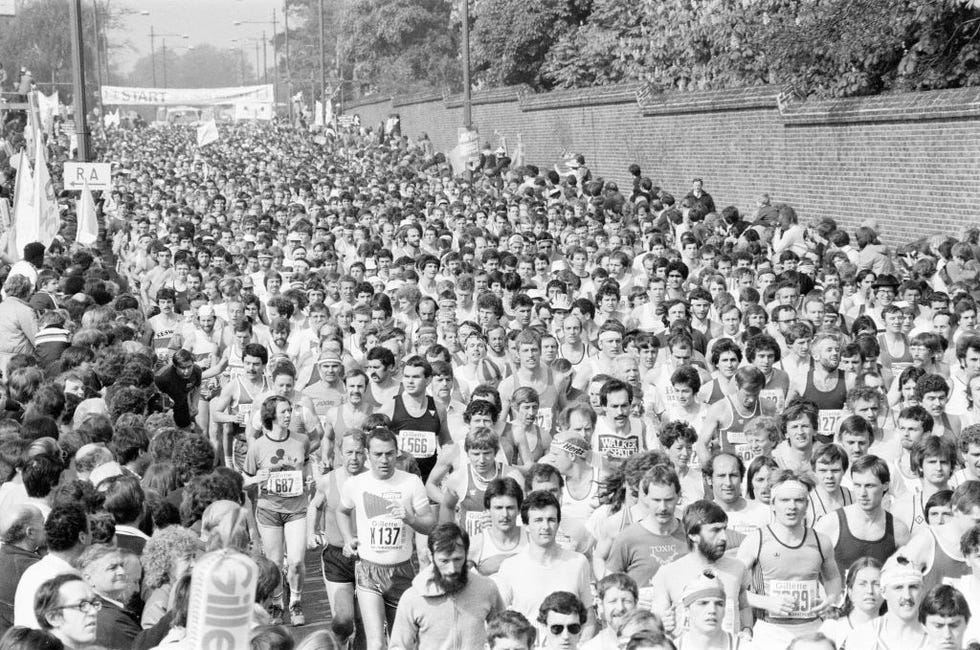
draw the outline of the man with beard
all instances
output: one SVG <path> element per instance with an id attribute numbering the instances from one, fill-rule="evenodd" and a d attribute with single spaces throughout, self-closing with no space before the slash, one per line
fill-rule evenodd
<path id="1" fill-rule="evenodd" d="M 816 404 L 819 411 L 819 425 L 816 437 L 822 443 L 832 442 L 844 413 L 847 391 L 844 371 L 839 369 L 842 342 L 838 333 L 824 330 L 817 333 L 810 347 L 813 364 L 804 376 L 796 376 L 791 383 L 787 399 L 787 404 L 797 397 L 801 397 Z"/>
<path id="2" fill-rule="evenodd" d="M 688 617 L 684 593 L 687 586 L 709 571 L 719 580 L 726 594 L 721 629 L 746 641 L 752 638 L 752 611 L 748 604 L 746 593 L 751 580 L 750 574 L 740 562 L 725 555 L 728 545 L 727 535 L 728 515 L 717 503 L 707 500 L 698 500 L 689 505 L 684 512 L 683 523 L 690 552 L 678 559 L 663 566 L 654 577 L 652 610 L 661 617 L 668 632 L 678 637 L 688 629 Z"/>
<path id="3" fill-rule="evenodd" d="M 358 636 L 363 638 L 363 629 L 359 617 L 355 617 L 355 580 L 354 569 L 356 557 L 344 553 L 344 540 L 335 524 L 341 491 L 348 478 L 364 473 L 366 467 L 365 436 L 360 430 L 350 429 L 343 434 L 337 459 L 339 464 L 337 468 L 322 476 L 316 481 L 316 493 L 309 503 L 307 515 L 308 531 L 307 549 L 314 549 L 322 543 L 321 568 L 332 615 L 331 630 L 342 640 L 348 639 L 355 631 L 355 621 L 358 628 Z M 318 528 L 317 514 L 322 508 L 324 515 Z"/>
<path id="4" fill-rule="evenodd" d="M 814 526 L 815 530 L 827 536 L 833 545 L 835 557 L 842 577 L 854 561 L 864 557 L 872 557 L 883 563 L 899 548 L 905 545 L 910 535 L 908 526 L 884 510 L 882 502 L 890 483 L 890 473 L 886 462 L 876 456 L 866 455 L 856 460 L 850 468 L 853 486 L 852 491 L 854 503 L 830 512 L 821 517 Z"/>
<path id="5" fill-rule="evenodd" d="M 902 556 L 897 555 L 890 558 L 883 567 L 880 576 L 880 584 L 887 608 L 886 613 L 854 629 L 844 640 L 844 647 L 856 649 L 869 648 L 924 648 L 927 637 L 924 626 L 919 622 L 918 613 L 923 594 L 923 574 L 913 562 Z"/>
<path id="6" fill-rule="evenodd" d="M 597 635 L 582 645 L 580 650 L 604 650 L 618 647 L 618 635 L 622 628 L 625 617 L 631 612 L 636 609 L 638 597 L 638 588 L 636 582 L 624 573 L 611 573 L 597 583 L 597 594 L 598 598 L 597 609 L 603 628 Z"/>
<path id="7" fill-rule="evenodd" d="M 392 650 L 436 650 L 448 647 L 482 648 L 486 642 L 486 620 L 505 608 L 494 580 L 469 571 L 467 560 L 469 536 L 455 523 L 444 523 L 434 528 L 428 537 L 428 546 L 433 562 L 427 566 L 413 579 L 411 587 L 403 594 L 399 603 L 389 645 Z"/>

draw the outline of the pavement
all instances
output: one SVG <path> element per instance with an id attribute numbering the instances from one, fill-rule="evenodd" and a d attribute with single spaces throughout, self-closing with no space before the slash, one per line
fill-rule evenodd
<path id="1" fill-rule="evenodd" d="M 302 601 L 306 624 L 298 627 L 289 626 L 288 613 L 285 614 L 285 624 L 292 633 L 297 643 L 307 636 L 320 629 L 328 629 L 331 618 L 331 612 L 322 576 L 320 561 L 320 549 L 307 551 L 305 561 L 306 579 Z"/>

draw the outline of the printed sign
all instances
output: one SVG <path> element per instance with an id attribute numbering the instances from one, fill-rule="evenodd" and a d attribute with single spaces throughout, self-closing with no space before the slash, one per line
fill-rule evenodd
<path id="1" fill-rule="evenodd" d="M 63 181 L 65 189 L 80 191 L 84 189 L 87 183 L 89 190 L 103 190 L 107 191 L 111 189 L 111 163 L 85 163 L 66 161 L 64 165 Z"/>
<path id="2" fill-rule="evenodd" d="M 193 571 L 188 609 L 187 636 L 187 646 L 203 650 L 226 650 L 249 647 L 251 634 L 258 570 L 256 563 L 244 554 L 227 549 L 205 555 L 197 562 Z"/>

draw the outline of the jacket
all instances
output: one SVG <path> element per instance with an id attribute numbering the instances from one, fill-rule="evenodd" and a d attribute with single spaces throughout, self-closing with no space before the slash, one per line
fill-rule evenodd
<path id="1" fill-rule="evenodd" d="M 484 647 L 486 640 L 486 620 L 493 614 L 506 609 L 494 582 L 470 569 L 468 573 L 467 584 L 458 592 L 448 595 L 434 582 L 434 568 L 430 565 L 420 571 L 400 600 L 389 644 L 390 650 L 467 650 Z"/>

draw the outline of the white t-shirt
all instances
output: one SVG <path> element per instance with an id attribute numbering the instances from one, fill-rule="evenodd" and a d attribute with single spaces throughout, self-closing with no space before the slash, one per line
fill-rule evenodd
<path id="1" fill-rule="evenodd" d="M 590 585 L 591 572 L 588 561 L 584 555 L 577 552 L 561 549 L 545 564 L 534 561 L 526 550 L 518 553 L 502 562 L 499 571 L 493 577 L 497 583 L 504 602 L 510 609 L 521 613 L 530 621 L 537 620 L 540 605 L 547 596 L 556 591 L 565 591 L 575 594 L 588 609 L 593 606 L 593 597 Z"/>
<path id="2" fill-rule="evenodd" d="M 358 555 L 363 560 L 384 565 L 392 565 L 407 561 L 411 558 L 414 547 L 414 530 L 402 521 L 389 515 L 387 507 L 390 502 L 400 503 L 407 510 L 417 512 L 428 505 L 428 498 L 420 478 L 416 475 L 396 469 L 393 476 L 386 480 L 377 479 L 370 471 L 347 479 L 341 491 L 341 508 L 354 510 L 358 535 Z"/>

